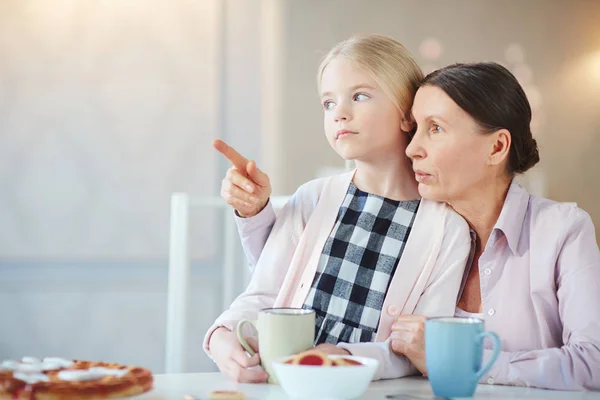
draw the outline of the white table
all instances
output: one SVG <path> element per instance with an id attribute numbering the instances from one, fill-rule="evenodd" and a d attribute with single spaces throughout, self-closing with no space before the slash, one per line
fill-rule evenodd
<path id="1" fill-rule="evenodd" d="M 193 374 L 175 374 L 155 375 L 155 381 L 154 390 L 135 399 L 139 400 L 183 400 L 186 394 L 192 395 L 201 400 L 207 399 L 210 391 L 215 390 L 239 390 L 245 392 L 247 400 L 269 400 L 290 399 L 278 385 L 258 384 L 239 384 L 231 380 L 220 373 L 195 373 Z M 406 378 L 373 382 L 361 399 L 378 400 L 417 400 L 434 399 L 431 389 L 427 380 L 423 378 L 410 377 Z M 600 392 L 565 392 L 491 385 L 479 385 L 474 398 L 499 400 L 508 399 L 568 399 L 572 400 L 589 399 L 595 399 L 600 400 Z"/>

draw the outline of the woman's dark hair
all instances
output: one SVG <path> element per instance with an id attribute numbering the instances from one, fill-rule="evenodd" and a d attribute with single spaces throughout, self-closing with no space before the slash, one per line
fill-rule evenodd
<path id="1" fill-rule="evenodd" d="M 455 64 L 435 71 L 426 76 L 420 86 L 433 86 L 442 89 L 449 97 L 478 123 L 485 133 L 489 133 L 502 129 L 506 129 L 510 132 L 512 140 L 509 152 L 508 173 L 512 175 L 523 173 L 539 162 L 539 155 L 536 141 L 532 136 L 530 125 L 532 115 L 530 105 L 523 89 L 513 74 L 504 67 L 496 63 L 490 62 L 482 63 Z"/>

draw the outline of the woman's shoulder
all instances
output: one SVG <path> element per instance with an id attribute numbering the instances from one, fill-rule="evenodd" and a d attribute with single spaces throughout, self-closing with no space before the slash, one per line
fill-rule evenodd
<path id="1" fill-rule="evenodd" d="M 562 228 L 580 225 L 593 222 L 589 214 L 578 206 L 576 202 L 558 202 L 547 198 L 530 195 L 528 207 L 532 223 L 552 224 Z"/>
<path id="2" fill-rule="evenodd" d="M 598 258 L 598 250 L 594 223 L 588 213 L 573 202 L 558 202 L 548 199 L 531 195 L 529 201 L 529 235 L 532 246 L 536 243 L 540 247 L 547 249 L 555 248 L 557 252 L 568 254 L 572 252 L 578 253 L 574 258 Z"/>
<path id="3" fill-rule="evenodd" d="M 543 249 L 543 253 L 554 258 L 557 271 L 560 276 L 584 270 L 590 267 L 597 269 L 600 265 L 600 257 L 594 224 L 589 214 L 572 202 L 562 203 L 531 195 L 529 202 L 530 215 L 529 240 L 532 247 Z"/>

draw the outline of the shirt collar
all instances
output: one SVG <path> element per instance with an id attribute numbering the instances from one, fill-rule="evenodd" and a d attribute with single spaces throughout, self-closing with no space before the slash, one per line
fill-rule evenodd
<path id="1" fill-rule="evenodd" d="M 497 230 L 503 233 L 513 254 L 516 255 L 523 226 L 529 203 L 530 195 L 524 188 L 514 181 L 510 185 L 502 210 L 499 217 L 494 227 L 493 231 Z"/>

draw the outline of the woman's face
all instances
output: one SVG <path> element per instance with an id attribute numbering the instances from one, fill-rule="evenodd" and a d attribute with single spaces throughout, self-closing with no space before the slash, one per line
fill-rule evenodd
<path id="1" fill-rule="evenodd" d="M 466 199 L 470 193 L 475 193 L 480 189 L 493 182 L 504 165 L 499 166 L 494 157 L 498 149 L 498 133 L 482 134 L 481 129 L 473 118 L 457 105 L 442 89 L 432 86 L 423 86 L 417 92 L 413 105 L 412 112 L 417 128 L 416 132 L 406 151 L 407 156 L 411 158 L 420 194 L 425 198 L 448 203 Z"/>

